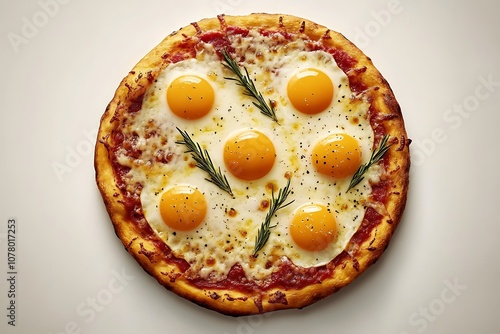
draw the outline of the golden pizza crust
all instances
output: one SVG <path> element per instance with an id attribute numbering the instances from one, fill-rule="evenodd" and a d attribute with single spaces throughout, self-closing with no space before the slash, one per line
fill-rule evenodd
<path id="1" fill-rule="evenodd" d="M 101 119 L 95 153 L 96 180 L 117 235 L 127 250 L 149 274 L 156 278 L 166 288 L 187 299 L 207 308 L 229 315 L 246 315 L 290 308 L 302 308 L 337 291 L 351 282 L 379 258 L 386 248 L 401 218 L 405 206 L 409 179 L 409 145 L 400 108 L 389 85 L 367 57 L 342 35 L 325 27 L 304 19 L 287 15 L 253 14 L 239 17 L 224 16 L 222 21 L 218 18 L 206 19 L 172 33 L 142 59 L 122 81 Z M 387 172 L 385 177 L 390 180 L 392 185 L 385 210 L 386 214 L 378 226 L 371 231 L 371 236 L 359 247 L 348 249 L 349 255 L 333 270 L 333 276 L 319 283 L 300 289 L 273 289 L 249 293 L 220 289 L 198 289 L 182 276 L 177 266 L 166 262 L 162 253 L 158 247 L 158 240 L 143 235 L 140 229 L 128 220 L 129 214 L 123 204 L 124 198 L 118 187 L 108 150 L 112 142 L 110 134 L 119 126 L 120 114 L 136 99 L 141 98 L 145 91 L 156 77 L 168 64 L 161 57 L 169 52 L 187 36 L 196 36 L 198 28 L 202 31 L 221 29 L 221 21 L 230 26 L 275 30 L 285 30 L 291 32 L 303 31 L 311 40 L 321 40 L 324 44 L 344 51 L 358 61 L 356 68 L 367 68 L 361 75 L 362 82 L 368 87 L 379 89 L 370 89 L 366 94 L 380 112 L 378 116 L 393 144 L 387 154 Z"/>

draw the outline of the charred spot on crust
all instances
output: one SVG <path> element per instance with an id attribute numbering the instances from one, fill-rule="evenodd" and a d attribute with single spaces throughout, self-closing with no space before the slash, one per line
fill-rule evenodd
<path id="1" fill-rule="evenodd" d="M 213 293 L 209 294 L 209 297 L 213 299 L 214 300 L 216 300 L 220 298 L 221 296 L 215 292 L 211 292 Z"/>
<path id="2" fill-rule="evenodd" d="M 277 303 L 285 305 L 288 305 L 288 302 L 285 293 L 279 290 L 274 293 L 271 293 L 269 296 L 269 303 L 275 304 Z"/>
<path id="3" fill-rule="evenodd" d="M 360 267 L 360 265 L 357 259 L 353 257 L 352 259 L 353 263 L 353 268 L 357 271 L 359 271 Z"/>
<path id="4" fill-rule="evenodd" d="M 237 301 L 235 300 L 245 301 L 249 298 L 247 297 L 233 297 L 228 294 L 225 294 L 226 300 L 231 301 Z"/>
<path id="5" fill-rule="evenodd" d="M 257 308 L 259 312 L 260 313 L 264 313 L 264 311 L 262 303 L 262 298 L 259 296 L 253 298 L 254 304 Z"/>

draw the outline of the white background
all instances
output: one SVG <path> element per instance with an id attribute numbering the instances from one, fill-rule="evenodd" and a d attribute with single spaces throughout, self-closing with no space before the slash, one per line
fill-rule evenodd
<path id="1" fill-rule="evenodd" d="M 240 0 L 168 1 L 27 0 L 23 1 L 2 1 L 0 13 L 1 114 L 0 123 L 0 271 L 0 333 L 9 333 L 297 333 L 370 333 L 393 334 L 436 333 L 499 333 L 500 327 L 499 204 L 498 154 L 500 114 L 500 7 L 496 1 L 379 0 L 375 1 L 244 1 Z M 100 118 L 120 81 L 138 60 L 171 32 L 191 22 L 221 13 L 242 14 L 253 12 L 287 13 L 305 17 L 343 33 L 369 55 L 392 87 L 403 109 L 412 149 L 411 189 L 404 218 L 383 258 L 356 281 L 338 293 L 307 308 L 236 319 L 198 307 L 162 288 L 135 263 L 116 237 L 93 179 L 93 143 Z M 8 326 L 7 222 L 9 218 L 17 219 L 16 250 L 17 281 L 16 327 Z"/>

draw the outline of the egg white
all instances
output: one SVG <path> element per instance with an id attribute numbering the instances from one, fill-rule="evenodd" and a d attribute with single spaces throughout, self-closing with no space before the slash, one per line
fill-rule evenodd
<path id="1" fill-rule="evenodd" d="M 123 154 L 119 162 L 132 168 L 127 177 L 143 186 L 140 197 L 145 217 L 159 237 L 166 242 L 173 251 L 190 263 L 192 272 L 204 277 L 223 278 L 234 264 L 239 263 L 251 279 L 264 279 L 274 268 L 266 268 L 266 262 L 286 257 L 298 266 L 311 267 L 326 264 L 342 252 L 362 221 L 365 209 L 364 203 L 371 191 L 368 180 L 378 177 L 379 169 L 373 168 L 358 187 L 359 191 L 346 191 L 350 179 L 335 180 L 317 173 L 311 162 L 311 150 L 318 141 L 334 133 L 348 133 L 359 141 L 363 162 L 368 161 L 373 147 L 373 131 L 367 118 L 368 103 L 354 98 L 347 77 L 337 65 L 331 55 L 322 51 L 299 51 L 304 45 L 268 52 L 266 37 L 251 33 L 237 44 L 249 49 L 245 57 L 245 66 L 265 98 L 275 100 L 279 124 L 264 115 L 252 104 L 253 99 L 242 94 L 242 88 L 224 77 L 233 76 L 223 65 L 209 44 L 195 58 L 169 65 L 158 77 L 145 96 L 141 110 L 131 122 L 130 131 L 138 134 L 137 148 L 142 150 L 142 158 L 133 160 Z M 223 159 L 224 144 L 227 138 L 244 129 L 256 129 L 267 135 L 275 145 L 276 160 L 272 170 L 263 178 L 253 181 L 243 181 L 230 174 L 225 167 Z M 335 215 L 338 226 L 338 237 L 324 250 L 317 252 L 302 250 L 289 235 L 289 226 L 296 209 L 307 203 L 326 204 Z M 208 209 L 204 222 L 195 230 L 184 232 L 174 231 L 164 223 L 159 212 L 160 195 L 173 185 L 186 184 L 196 187 L 207 197 Z M 197 75 L 207 80 L 214 87 L 215 97 L 213 109 L 208 115 L 195 121 L 181 119 L 171 112 L 166 101 L 166 90 L 172 79 L 185 74 Z M 286 94 L 288 81 L 300 68 L 316 68 L 327 74 L 334 84 L 334 96 L 330 105 L 324 112 L 314 115 L 303 114 L 294 109 Z M 215 166 L 225 174 L 233 190 L 234 198 L 206 180 L 206 172 L 191 166 L 193 159 L 184 146 L 174 142 L 181 139 L 176 127 L 186 131 L 192 139 L 208 151 Z M 268 211 L 261 208 L 261 202 L 272 199 L 271 184 L 282 189 L 286 184 L 285 173 L 293 175 L 291 182 L 292 192 L 287 200 L 294 203 L 278 211 L 272 222 L 271 236 L 257 258 L 252 257 L 257 233 Z M 173 160 L 166 164 L 154 162 L 160 152 L 170 152 Z M 147 136 L 153 129 L 162 136 Z"/>

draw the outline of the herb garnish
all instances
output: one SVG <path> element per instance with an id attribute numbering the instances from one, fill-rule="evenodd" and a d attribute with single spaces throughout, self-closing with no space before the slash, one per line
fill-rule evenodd
<path id="1" fill-rule="evenodd" d="M 279 190 L 277 198 L 274 195 L 274 188 L 273 188 L 271 201 L 269 210 L 265 218 L 265 220 L 261 225 L 256 238 L 253 256 L 256 257 L 257 252 L 262 249 L 269 238 L 270 234 L 270 229 L 276 227 L 277 224 L 271 226 L 271 218 L 275 215 L 277 211 L 289 205 L 295 201 L 293 200 L 285 204 L 284 204 L 291 191 L 290 188 L 290 179 L 288 179 L 287 184 L 284 188 Z"/>
<path id="2" fill-rule="evenodd" d="M 390 148 L 391 144 L 387 145 L 387 142 L 390 136 L 385 135 L 382 139 L 379 145 L 378 149 L 374 150 L 372 154 L 368 163 L 361 165 L 353 176 L 353 177 L 346 192 L 358 185 L 364 178 L 363 174 L 374 164 L 381 160 L 385 154 Z"/>
<path id="3" fill-rule="evenodd" d="M 247 67 L 243 67 L 245 74 L 243 74 L 236 61 L 230 56 L 226 50 L 223 50 L 222 53 L 225 63 L 221 64 L 228 69 L 238 77 L 236 78 L 228 77 L 224 77 L 224 79 L 236 81 L 237 85 L 242 86 L 245 90 L 244 94 L 248 96 L 252 97 L 258 101 L 253 102 L 254 106 L 260 109 L 262 114 L 271 118 L 277 123 L 279 123 L 276 114 L 274 107 L 275 102 L 269 99 L 269 103 L 266 102 L 262 95 L 257 89 L 246 68 Z"/>
<path id="4" fill-rule="evenodd" d="M 181 144 L 185 145 L 189 149 L 184 153 L 191 153 L 192 157 L 196 162 L 196 166 L 210 175 L 210 179 L 206 178 L 205 179 L 219 187 L 219 188 L 233 196 L 231 188 L 226 177 L 222 173 L 220 167 L 217 169 L 215 168 L 208 152 L 206 149 L 202 149 L 199 143 L 195 143 L 190 137 L 188 133 L 177 128 L 177 129 L 183 137 L 183 141 L 177 141 L 176 144 Z"/>

